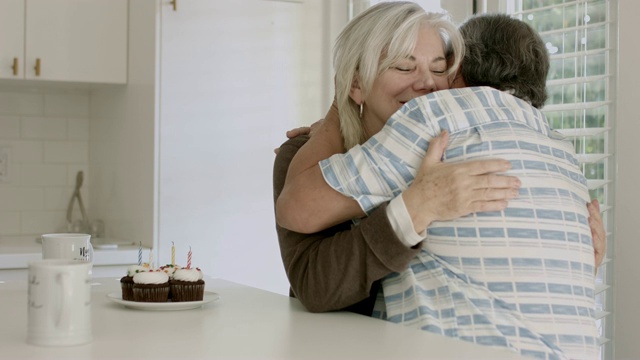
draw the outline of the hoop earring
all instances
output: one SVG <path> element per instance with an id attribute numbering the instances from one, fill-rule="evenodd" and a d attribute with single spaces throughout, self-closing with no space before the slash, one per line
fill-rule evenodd
<path id="1" fill-rule="evenodd" d="M 362 102 L 359 106 L 359 117 L 362 118 L 363 114 L 363 104 Z"/>

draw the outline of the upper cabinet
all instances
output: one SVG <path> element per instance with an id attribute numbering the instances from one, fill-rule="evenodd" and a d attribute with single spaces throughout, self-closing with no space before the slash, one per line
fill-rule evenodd
<path id="1" fill-rule="evenodd" d="M 128 0 L 3 0 L 0 4 L 0 79 L 22 79 L 56 81 L 123 84 L 127 82 L 127 44 Z"/>

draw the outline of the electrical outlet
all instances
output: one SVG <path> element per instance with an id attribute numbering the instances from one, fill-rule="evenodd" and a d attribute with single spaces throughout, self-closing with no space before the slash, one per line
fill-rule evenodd
<path id="1" fill-rule="evenodd" d="M 0 183 L 10 183 L 10 147 L 0 147 Z"/>

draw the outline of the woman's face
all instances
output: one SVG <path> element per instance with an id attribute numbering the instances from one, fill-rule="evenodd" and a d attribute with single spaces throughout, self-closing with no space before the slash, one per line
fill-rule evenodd
<path id="1" fill-rule="evenodd" d="M 437 90 L 448 89 L 447 64 L 442 41 L 436 30 L 423 24 L 419 32 L 415 49 L 410 57 L 402 60 L 396 65 L 385 70 L 376 78 L 370 91 L 364 100 L 363 117 L 364 124 L 368 137 L 380 131 L 391 115 L 397 111 L 403 104 L 416 97 L 430 93 Z"/>

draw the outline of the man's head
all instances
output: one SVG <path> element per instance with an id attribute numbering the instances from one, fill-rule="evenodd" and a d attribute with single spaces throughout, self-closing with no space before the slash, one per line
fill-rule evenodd
<path id="1" fill-rule="evenodd" d="M 460 26 L 460 31 L 465 43 L 465 55 L 462 62 L 460 73 L 466 86 L 489 86 L 512 94 L 517 97 L 527 101 L 537 108 L 542 108 L 547 97 L 546 88 L 546 80 L 549 69 L 549 56 L 543 41 L 537 32 L 524 22 L 502 14 L 487 14 L 472 17 Z"/>

